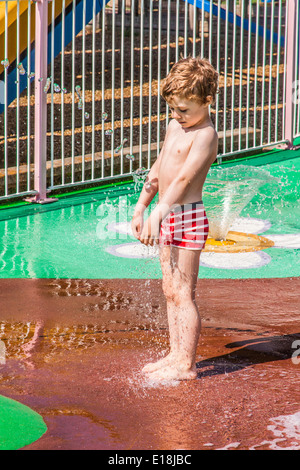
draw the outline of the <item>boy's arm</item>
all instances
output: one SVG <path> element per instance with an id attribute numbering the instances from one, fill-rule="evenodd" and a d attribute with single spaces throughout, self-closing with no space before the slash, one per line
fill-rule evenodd
<path id="1" fill-rule="evenodd" d="M 133 235 L 138 239 L 143 228 L 143 218 L 144 212 L 154 198 L 158 191 L 158 177 L 160 161 L 161 152 L 158 157 L 147 176 L 146 180 L 135 208 L 131 224 Z M 147 182 L 152 184 L 147 187 Z"/>
<path id="2" fill-rule="evenodd" d="M 143 216 L 146 209 L 149 205 L 157 193 L 159 189 L 158 179 L 160 163 L 162 156 L 166 140 L 170 131 L 170 126 L 172 122 L 171 120 L 166 131 L 164 142 L 161 150 L 157 159 L 153 165 L 148 175 L 145 183 L 151 182 L 151 186 L 144 185 L 142 190 L 138 201 L 135 208 L 131 224 L 133 234 L 136 238 L 140 239 L 140 235 L 143 229 Z"/>
<path id="3" fill-rule="evenodd" d="M 162 148 L 157 159 L 151 168 L 150 172 L 148 174 L 135 209 L 133 218 L 136 215 L 143 215 L 145 210 L 148 206 L 157 193 L 159 188 L 158 185 L 158 180 L 160 163 L 161 159 L 167 139 L 170 132 L 170 128 L 173 120 L 171 120 L 167 128 L 165 137 Z M 147 182 L 151 182 L 151 186 L 147 186 Z"/>
<path id="4" fill-rule="evenodd" d="M 162 221 L 168 214 L 172 206 L 182 200 L 193 183 L 203 171 L 207 172 L 215 159 L 217 154 L 217 136 L 213 128 L 211 133 L 205 140 L 201 134 L 196 135 L 186 160 L 179 173 L 170 185 L 149 217 L 140 238 L 143 243 L 148 243 L 149 240 L 154 239 L 157 241 L 159 237 L 159 228 Z"/>
<path id="5" fill-rule="evenodd" d="M 134 215 L 143 213 L 157 193 L 158 191 L 158 176 L 160 160 L 160 154 L 159 156 L 151 168 L 150 172 L 148 174 L 144 184 L 137 203 L 135 208 Z M 151 184 L 147 186 L 147 183 L 151 183 Z"/>

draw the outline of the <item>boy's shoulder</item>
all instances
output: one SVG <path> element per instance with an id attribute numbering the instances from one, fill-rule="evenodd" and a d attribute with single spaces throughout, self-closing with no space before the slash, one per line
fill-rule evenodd
<path id="1" fill-rule="evenodd" d="M 170 119 L 167 127 L 167 131 L 172 131 L 172 130 L 177 128 L 179 125 L 175 119 Z"/>
<path id="2" fill-rule="evenodd" d="M 195 134 L 194 134 L 196 139 L 204 139 L 210 142 L 214 142 L 218 140 L 218 134 L 216 130 L 213 125 L 207 125 L 206 127 L 200 128 L 195 130 Z"/>
<path id="3" fill-rule="evenodd" d="M 190 131 L 193 135 L 201 135 L 206 134 L 211 137 L 214 138 L 218 136 L 218 134 L 213 125 L 212 124 L 204 127 L 195 128 Z M 175 120 L 177 119 L 171 119 L 168 124 L 167 128 L 167 132 L 169 129 L 170 131 L 175 130 L 181 129 L 181 125 Z"/>
<path id="4" fill-rule="evenodd" d="M 191 131 L 191 139 L 193 143 L 193 145 L 198 146 L 202 148 L 206 147 L 207 148 L 213 148 L 217 147 L 218 143 L 218 134 L 216 130 L 212 124 L 204 127 L 200 127 L 195 129 Z"/>
<path id="5" fill-rule="evenodd" d="M 218 145 L 218 134 L 216 130 L 213 125 L 209 125 L 196 131 L 196 133 L 194 137 L 193 142 L 196 146 L 201 148 L 204 151 L 206 151 L 213 154 L 217 153 Z"/>

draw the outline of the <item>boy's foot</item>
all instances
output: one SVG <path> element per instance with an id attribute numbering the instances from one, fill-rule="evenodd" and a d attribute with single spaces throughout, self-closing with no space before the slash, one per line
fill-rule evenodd
<path id="1" fill-rule="evenodd" d="M 175 358 L 175 355 L 171 353 L 168 354 L 168 355 L 156 362 L 147 364 L 146 365 L 142 370 L 143 373 L 151 373 L 160 369 L 166 367 L 170 365 L 174 362 Z"/>
<path id="2" fill-rule="evenodd" d="M 172 366 L 166 366 L 168 367 L 161 368 L 155 371 L 149 375 L 149 378 L 156 381 L 163 380 L 192 380 L 197 378 L 197 374 L 196 367 L 192 369 L 186 369 L 178 367 Z"/>

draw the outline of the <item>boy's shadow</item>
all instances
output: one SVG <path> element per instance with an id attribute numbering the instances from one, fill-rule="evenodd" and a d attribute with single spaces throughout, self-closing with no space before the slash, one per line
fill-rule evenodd
<path id="1" fill-rule="evenodd" d="M 252 339 L 230 343 L 225 346 L 227 348 L 236 348 L 241 347 L 241 349 L 219 356 L 213 357 L 196 363 L 198 379 L 200 378 L 230 373 L 257 364 L 288 359 L 292 358 L 293 352 L 300 359 L 300 332 L 295 334 Z M 200 370 L 206 368 L 206 370 Z"/>

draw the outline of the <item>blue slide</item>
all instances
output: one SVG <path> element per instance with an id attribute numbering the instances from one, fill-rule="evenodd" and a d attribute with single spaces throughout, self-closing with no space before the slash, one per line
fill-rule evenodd
<path id="1" fill-rule="evenodd" d="M 229 23 L 234 24 L 234 14 L 229 11 L 228 14 L 225 8 L 218 8 L 218 5 L 214 4 L 209 0 L 196 0 L 196 8 L 202 9 L 206 12 L 211 13 L 216 16 L 220 16 L 225 21 L 227 13 L 228 15 L 228 19 Z M 257 26 L 255 22 L 250 21 L 244 17 L 243 22 L 240 16 L 236 15 L 236 23 L 237 27 L 241 27 L 243 25 L 244 30 L 248 31 L 250 27 L 252 33 L 256 33 L 257 29 Z M 271 34 L 270 30 L 266 30 L 265 34 L 263 26 L 258 26 L 258 32 L 259 36 L 264 37 L 266 33 L 266 37 L 269 41 L 271 38 Z M 273 42 L 277 45 L 278 37 L 277 33 L 273 33 Z M 284 36 L 281 36 L 280 41 L 280 45 L 284 47 Z M 194 5 L 194 0 L 182 0 L 188 2 L 189 4 Z M 271 0 L 266 0 L 267 4 Z"/>

